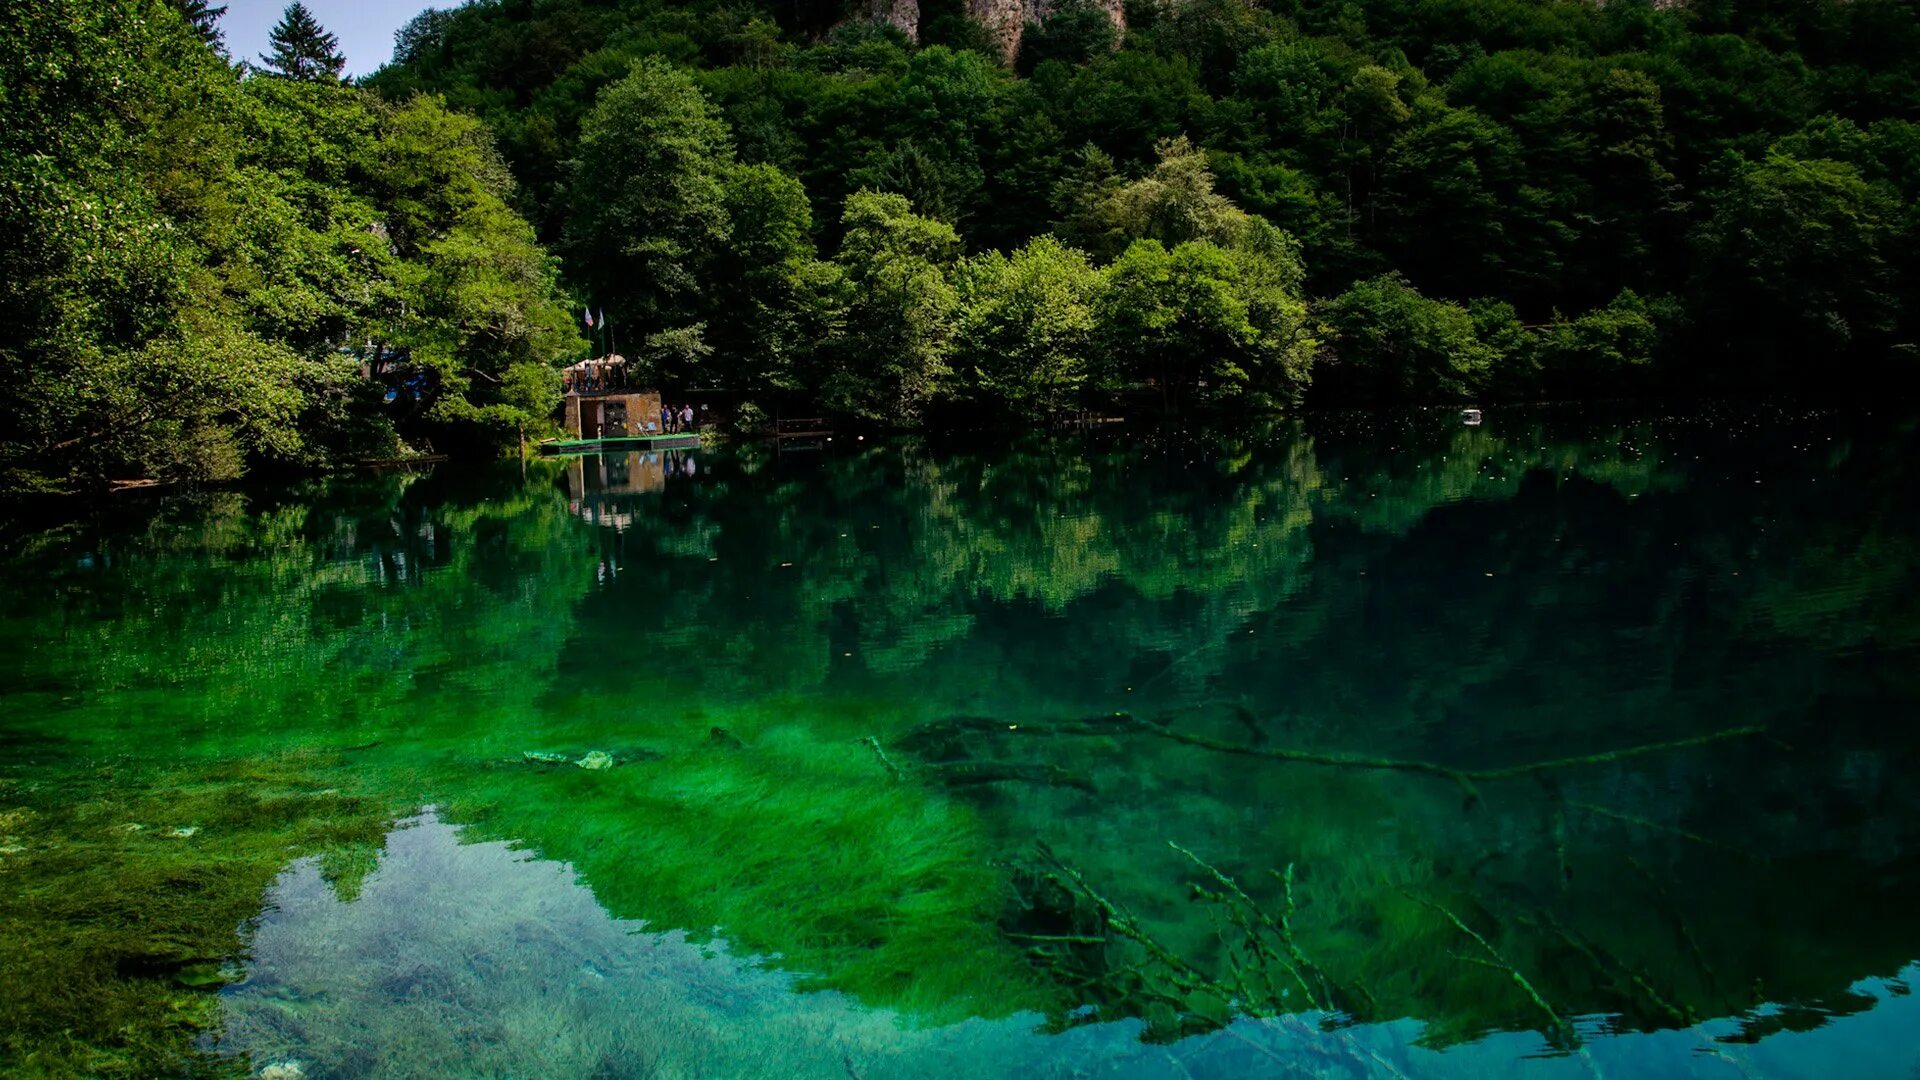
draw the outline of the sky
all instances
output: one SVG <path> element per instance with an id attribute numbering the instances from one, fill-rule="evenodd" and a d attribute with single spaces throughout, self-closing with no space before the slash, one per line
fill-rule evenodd
<path id="1" fill-rule="evenodd" d="M 347 75 L 355 76 L 371 73 L 391 58 L 394 32 L 427 6 L 434 6 L 422 0 L 303 0 L 324 28 L 336 35 L 347 61 Z M 220 24 L 229 51 L 236 60 L 257 61 L 259 54 L 267 50 L 270 30 L 279 20 L 288 0 L 226 0 L 228 9 Z M 442 0 L 439 7 L 457 6 L 458 0 Z"/>

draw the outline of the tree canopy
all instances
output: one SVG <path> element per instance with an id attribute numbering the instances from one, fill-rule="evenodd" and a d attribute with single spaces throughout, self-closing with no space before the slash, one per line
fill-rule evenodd
<path id="1" fill-rule="evenodd" d="M 422 17 L 403 54 L 370 81 L 389 96 L 430 88 L 489 120 L 523 187 L 522 204 L 548 239 L 598 232 L 558 163 L 575 161 L 598 96 L 639 70 L 670 66 L 703 97 L 702 115 L 728 126 L 735 160 L 780 169 L 805 192 L 816 250 L 836 249 L 847 198 L 863 189 L 905 196 L 915 214 L 949 223 L 969 257 L 996 250 L 1010 263 L 1044 234 L 1082 251 L 1103 274 L 1139 240 L 1155 239 L 1169 256 L 1190 242 L 1236 251 L 1235 231 L 1260 220 L 1298 242 L 1299 294 L 1346 321 L 1342 333 L 1313 336 L 1322 359 L 1400 336 L 1405 325 L 1361 329 L 1353 320 L 1414 310 L 1390 298 L 1432 300 L 1473 316 L 1477 346 L 1447 378 L 1321 379 L 1308 398 L 1766 389 L 1801 384 L 1796 356 L 1845 356 L 1851 391 L 1897 379 L 1914 340 L 1915 260 L 1904 254 L 1916 186 L 1905 135 L 1920 118 L 1920 19 L 1913 0 L 1816 0 L 1790 14 L 1775 6 L 1492 0 L 1438 6 L 1371 0 L 1336 7 L 1209 0 L 1129 5 L 1122 29 L 1100 4 L 1061 4 L 1017 34 L 1010 64 L 1002 31 L 923 4 L 918 23 L 860 22 L 824 8 L 739 6 L 704 0 L 619 8 L 555 0 L 534 8 L 472 4 Z M 983 387 L 957 368 L 951 401 L 977 401 Z M 1123 391 L 1115 381 L 1080 381 L 1075 402 Z M 597 258 L 572 255 L 568 275 L 599 282 Z M 1623 329 L 1600 348 L 1591 335 L 1608 322 Z M 1178 397 L 1143 374 L 1150 399 Z M 698 292 L 725 288 L 710 264 Z M 690 193 L 687 214 L 714 199 Z"/>
<path id="2" fill-rule="evenodd" d="M 556 267 L 509 204 L 512 184 L 484 126 L 427 96 L 396 104 L 334 81 L 239 77 L 173 4 L 156 0 L 106 5 L 60 0 L 0 26 L 0 62 L 11 107 L 0 150 L 0 299 L 12 314 L 0 332 L 0 409 L 10 419 L 0 458 L 7 489 L 55 488 L 122 478 L 224 479 L 256 463 L 304 466 L 496 437 L 523 424 L 544 424 L 558 392 L 552 365 L 580 349 L 560 299 Z"/>
<path id="3" fill-rule="evenodd" d="M 713 1 L 485 3 L 423 11 L 396 34 L 394 60 L 359 86 L 343 84 L 337 42 L 300 3 L 288 6 L 260 68 L 237 72 L 219 52 L 218 7 L 205 0 L 57 0 L 0 20 L 8 124 L 0 137 L 7 406 L 16 434 L 1 449 L 14 486 L 133 475 L 230 475 L 251 462 L 311 462 L 381 442 L 492 438 L 542 424 L 554 367 L 584 349 L 564 313 L 573 304 L 605 311 L 635 359 L 665 388 L 806 401 L 875 423 L 922 423 L 955 411 L 1266 410 L 1315 401 L 1808 389 L 1874 393 L 1904 383 L 1920 331 L 1920 13 L 1914 0 L 1812 0 L 1800 6 L 1515 0 L 1128 4 L 1122 27 L 1105 4 L 1066 4 L 1030 25 L 980 25 L 951 3 L 869 22 L 832 6 Z"/>
<path id="4" fill-rule="evenodd" d="M 325 30 L 300 0 L 295 0 L 285 8 L 281 19 L 270 32 L 270 52 L 259 55 L 264 73 L 304 81 L 336 80 L 340 78 L 345 66 L 345 57 L 339 52 L 337 36 Z"/>

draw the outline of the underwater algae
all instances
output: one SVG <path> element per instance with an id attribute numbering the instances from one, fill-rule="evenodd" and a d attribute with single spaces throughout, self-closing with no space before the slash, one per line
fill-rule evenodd
<path id="1" fill-rule="evenodd" d="M 441 815 L 469 819 L 472 840 L 501 829 L 516 849 L 577 861 L 578 875 L 605 910 L 645 912 L 647 924 L 687 928 L 695 942 L 720 937 L 798 976 L 798 988 L 835 989 L 921 1025 L 1055 1006 L 1061 1001 L 993 930 L 1003 893 L 982 852 L 971 807 L 887 775 L 860 742 L 797 709 L 728 713 L 727 738 L 682 723 L 634 732 L 646 750 L 610 768 L 548 771 L 469 739 L 454 763 L 441 745 L 378 745 L 158 770 L 124 764 L 35 786 L 9 814 L 8 901 L 0 905 L 8 984 L 46 990 L 16 997 L 5 1060 L 32 1075 L 144 1076 L 181 1069 L 213 1073 L 232 1066 L 203 1045 L 221 1027 L 210 994 L 243 977 L 265 888 L 293 860 L 305 860 L 339 903 L 355 904 L 393 819 L 441 797 Z M 380 790 L 385 799 L 349 793 L 358 787 Z M 78 801 L 41 806 L 36 797 Z"/>
<path id="2" fill-rule="evenodd" d="M 928 1023 L 1048 1007 L 1060 1000 L 994 929 L 1006 894 L 974 806 L 936 786 L 912 782 L 886 770 L 863 741 L 892 711 L 847 702 L 828 712 L 800 700 L 774 700 L 711 711 L 642 710 L 619 723 L 618 766 L 587 776 L 580 769 L 531 770 L 510 760 L 506 746 L 449 778 L 439 812 L 477 837 L 502 839 L 572 865 L 607 910 L 620 917 L 727 937 L 737 948 L 801 975 L 802 987 L 832 988 Z M 569 746 L 610 732 L 605 719 L 548 729 L 548 743 Z"/>
<path id="3" fill-rule="evenodd" d="M 337 755 L 296 752 L 248 761 L 168 768 L 117 760 L 57 778 L 6 776 L 0 786 L 6 853 L 0 856 L 0 1023 L 0 1056 L 6 1075 L 25 1077 L 221 1075 L 236 1073 L 236 1063 L 195 1050 L 200 1037 L 220 1026 L 216 990 L 240 975 L 248 927 L 259 914 L 266 889 L 291 858 L 318 855 L 333 887 L 350 897 L 367 862 L 351 853 L 375 851 L 396 817 L 391 803 L 355 790 Z"/>

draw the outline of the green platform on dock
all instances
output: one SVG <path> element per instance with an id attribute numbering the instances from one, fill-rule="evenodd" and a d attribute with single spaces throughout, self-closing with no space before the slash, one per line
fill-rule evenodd
<path id="1" fill-rule="evenodd" d="M 546 441 L 539 444 L 540 452 L 547 454 L 584 454 L 608 451 L 674 449 L 698 447 L 701 437 L 696 433 L 668 433 L 651 435 L 608 437 L 591 439 Z"/>

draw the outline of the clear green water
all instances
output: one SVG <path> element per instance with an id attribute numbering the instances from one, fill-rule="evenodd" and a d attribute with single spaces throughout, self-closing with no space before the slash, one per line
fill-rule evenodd
<path id="1" fill-rule="evenodd" d="M 0 1073 L 23 1076 L 592 1077 L 1912 1077 L 1920 1070 L 1919 919 L 1920 431 L 1908 416 L 1740 409 L 1656 415 L 1507 410 L 1464 428 L 1446 411 L 1383 419 L 1330 417 L 1228 437 L 1141 431 L 981 445 L 855 442 L 779 454 L 759 447 L 467 468 L 119 506 L 45 532 L 13 534 L 0 570 Z"/>

